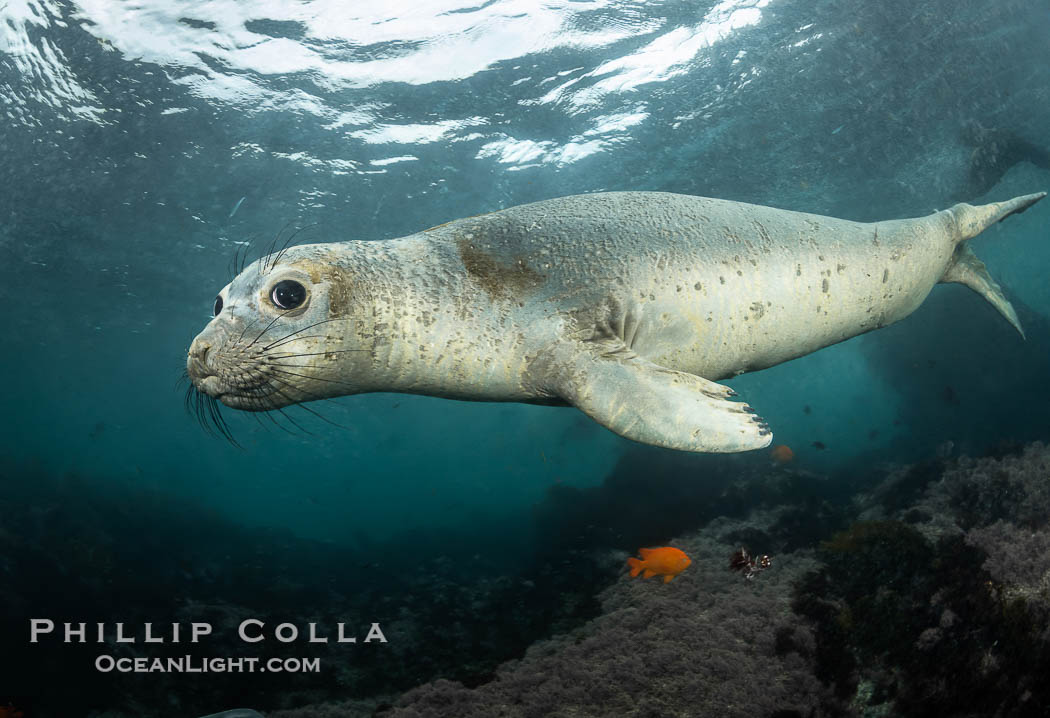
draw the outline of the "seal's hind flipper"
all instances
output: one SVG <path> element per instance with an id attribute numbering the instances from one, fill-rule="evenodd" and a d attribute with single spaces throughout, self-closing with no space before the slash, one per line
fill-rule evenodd
<path id="1" fill-rule="evenodd" d="M 991 303 L 1000 313 L 1024 338 L 1025 334 L 1014 309 L 1002 292 L 1001 288 L 988 272 L 985 265 L 965 243 L 993 224 L 1013 214 L 1021 213 L 1046 196 L 1046 191 L 1012 198 L 1006 201 L 974 206 L 966 203 L 957 204 L 940 214 L 946 217 L 956 245 L 952 260 L 940 281 L 946 283 L 956 282 L 969 287 Z"/>
<path id="2" fill-rule="evenodd" d="M 622 436 L 642 443 L 691 452 L 730 453 L 763 448 L 771 443 L 772 435 L 767 424 L 746 404 L 729 400 L 735 393 L 729 388 L 694 375 L 665 368 L 630 354 L 600 353 L 582 344 L 576 352 L 560 352 L 562 361 L 547 367 L 556 376 L 554 390 L 563 398 L 605 427 Z"/>
<path id="3" fill-rule="evenodd" d="M 959 243 L 976 236 L 993 224 L 1001 221 L 1011 215 L 1021 213 L 1045 197 L 1046 191 L 1017 197 L 1006 201 L 980 205 L 972 205 L 965 203 L 959 203 L 941 213 L 947 216 L 954 225 L 954 240 Z"/>
<path id="4" fill-rule="evenodd" d="M 970 288 L 990 302 L 1009 323 L 1025 338 L 1025 334 L 1018 317 L 1012 305 L 1004 295 L 1000 286 L 989 274 L 985 265 L 964 242 L 956 246 L 953 260 L 940 281 L 946 283 L 960 283 Z"/>

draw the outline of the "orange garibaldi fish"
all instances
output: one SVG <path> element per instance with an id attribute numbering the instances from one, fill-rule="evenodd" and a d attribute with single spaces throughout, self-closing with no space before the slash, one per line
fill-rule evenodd
<path id="1" fill-rule="evenodd" d="M 635 577 L 641 572 L 644 579 L 657 575 L 664 575 L 664 584 L 669 582 L 691 564 L 691 559 L 681 550 L 671 547 L 662 547 L 658 548 L 645 548 L 639 549 L 640 559 L 632 557 L 627 559 L 631 576 Z"/>
<path id="2" fill-rule="evenodd" d="M 781 444 L 774 447 L 770 453 L 774 462 L 781 464 L 785 464 L 791 462 L 794 457 L 794 452 L 789 446 Z"/>

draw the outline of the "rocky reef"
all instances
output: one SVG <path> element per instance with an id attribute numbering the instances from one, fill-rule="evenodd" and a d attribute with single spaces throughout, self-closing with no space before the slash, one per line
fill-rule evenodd
<path id="1" fill-rule="evenodd" d="M 364 718 L 599 716 L 910 716 L 951 715 L 1041 716 L 1050 701 L 1050 689 L 1043 678 L 1050 669 L 1050 530 L 1050 448 L 1037 443 L 978 459 L 938 459 L 889 471 L 880 482 L 857 491 L 846 506 L 825 505 L 823 540 L 791 541 L 800 506 L 786 501 L 739 518 L 716 518 L 670 542 L 693 557 L 693 566 L 669 583 L 628 578 L 625 567 L 617 581 L 600 592 L 601 615 L 574 630 L 531 646 L 522 658 L 504 663 L 490 681 L 471 687 L 445 678 L 414 688 L 392 702 L 368 705 L 328 704 L 272 713 L 273 718 Z M 749 580 L 729 569 L 729 556 L 744 537 L 755 551 L 781 546 L 770 568 Z M 823 483 L 783 470 L 765 484 L 820 487 Z"/>
<path id="2" fill-rule="evenodd" d="M 644 449 L 626 456 L 603 486 L 586 489 L 555 488 L 533 513 L 531 554 L 500 563 L 481 543 L 496 528 L 480 524 L 461 537 L 412 534 L 361 549 L 304 541 L 286 533 L 238 527 L 192 504 L 140 490 L 101 491 L 87 480 L 11 472 L 1 477 L 0 626 L 8 645 L 23 644 L 27 617 L 113 621 L 114 605 L 130 626 L 152 620 L 209 621 L 216 636 L 205 648 L 125 644 L 42 646 L 4 652 L 0 669 L 19 691 L 0 696 L 27 715 L 113 718 L 208 714 L 240 703 L 274 718 L 366 718 L 585 716 L 746 716 L 758 718 L 957 715 L 1040 716 L 1050 697 L 1044 678 L 1050 668 L 1050 447 L 1002 444 L 982 458 L 953 458 L 947 448 L 921 464 L 870 469 L 852 476 L 821 476 L 756 457 L 693 457 Z M 110 675 L 100 681 L 90 663 L 100 651 L 123 656 L 164 656 L 188 651 L 212 655 L 319 656 L 320 674 L 273 676 Z M 354 648 L 268 641 L 257 649 L 236 639 L 236 626 L 243 618 L 324 626 L 349 615 L 380 621 L 390 643 Z M 669 582 L 629 577 L 625 560 L 641 545 L 679 547 L 693 564 Z M 765 570 L 738 555 L 741 548 L 773 557 Z M 62 675 L 69 691 L 47 691 L 55 675 Z M 391 572 L 390 555 L 408 570 Z"/>

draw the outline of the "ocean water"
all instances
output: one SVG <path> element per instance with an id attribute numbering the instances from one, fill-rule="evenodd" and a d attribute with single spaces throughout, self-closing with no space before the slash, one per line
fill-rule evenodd
<path id="1" fill-rule="evenodd" d="M 497 715 L 494 708 L 431 697 L 413 708 L 404 692 L 446 677 L 480 691 L 533 644 L 580 630 L 664 584 L 629 582 L 623 560 L 640 547 L 678 543 L 709 552 L 720 537 L 819 563 L 834 532 L 899 509 L 938 515 L 908 482 L 876 516 L 860 496 L 884 496 L 905 466 L 929 466 L 921 490 L 974 459 L 1020 455 L 1031 442 L 1050 440 L 1050 201 L 992 227 L 971 243 L 1018 311 L 1025 341 L 979 296 L 959 285 L 938 285 L 914 315 L 897 324 L 728 383 L 765 417 L 794 460 L 777 464 L 766 450 L 725 457 L 646 448 L 610 433 L 574 409 L 381 393 L 351 396 L 263 419 L 223 409 L 236 444 L 208 434 L 185 409 L 180 379 L 191 339 L 206 325 L 238 252 L 258 259 L 276 237 L 301 243 L 390 239 L 460 218 L 563 195 L 634 189 L 701 195 L 863 221 L 919 216 L 959 203 L 997 201 L 1050 188 L 1050 6 L 1035 0 L 871 2 L 829 0 L 380 2 L 0 0 L 0 289 L 6 350 L 0 356 L 5 422 L 0 438 L 0 704 L 31 716 L 197 716 L 239 706 L 298 715 Z M 236 640 L 239 621 L 353 626 L 361 645 L 324 645 L 316 676 L 121 674 L 97 669 L 98 655 L 152 656 L 190 649 L 169 641 L 154 652 L 142 640 L 143 622 L 188 624 L 205 616 L 224 637 L 203 655 L 248 656 L 260 646 Z M 812 703 L 825 715 L 860 715 L 864 705 L 893 705 L 874 677 L 821 675 L 818 664 L 806 700 L 785 697 L 748 715 L 794 715 Z M 651 680 L 637 690 L 654 714 L 592 694 L 505 715 L 553 715 L 590 700 L 587 715 L 730 715 L 686 696 L 668 697 Z M 757 614 L 801 588 L 766 571 L 748 583 L 728 572 L 726 593 L 767 581 L 748 597 Z M 794 513 L 793 529 L 738 526 L 698 538 L 719 521 L 748 521 L 756 509 Z M 62 622 L 106 623 L 103 643 L 62 642 Z M 960 531 L 1008 523 L 1042 531 L 1040 518 L 1019 519 L 1010 507 Z M 269 638 L 261 649 L 308 658 L 316 645 Z M 30 644 L 30 618 L 53 619 L 57 634 Z M 117 621 L 139 632 L 135 645 L 111 638 Z M 362 642 L 373 621 L 388 631 L 387 643 Z M 1038 690 L 1012 714 L 1038 716 Z M 896 714 L 922 714 L 900 691 Z M 983 508 L 995 492 L 974 489 Z M 1001 660 L 995 676 L 1017 678 Z"/>

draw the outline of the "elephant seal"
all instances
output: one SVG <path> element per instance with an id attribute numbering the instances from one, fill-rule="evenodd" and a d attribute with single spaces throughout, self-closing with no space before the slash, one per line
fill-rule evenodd
<path id="1" fill-rule="evenodd" d="M 653 192 L 610 192 L 553 199 L 454 221 L 403 238 L 294 246 L 253 262 L 218 293 L 213 319 L 191 344 L 186 367 L 195 388 L 237 410 L 264 411 L 322 398 L 366 392 L 405 392 L 457 399 L 572 405 L 617 434 L 643 443 L 693 452 L 734 452 L 766 447 L 773 439 L 768 425 L 717 380 L 769 367 L 897 321 L 914 312 L 937 282 L 960 282 L 982 295 L 1021 332 L 1014 309 L 965 242 L 998 220 L 1032 206 L 1045 192 L 981 206 L 961 204 L 922 218 L 862 223 L 724 200 Z"/>

